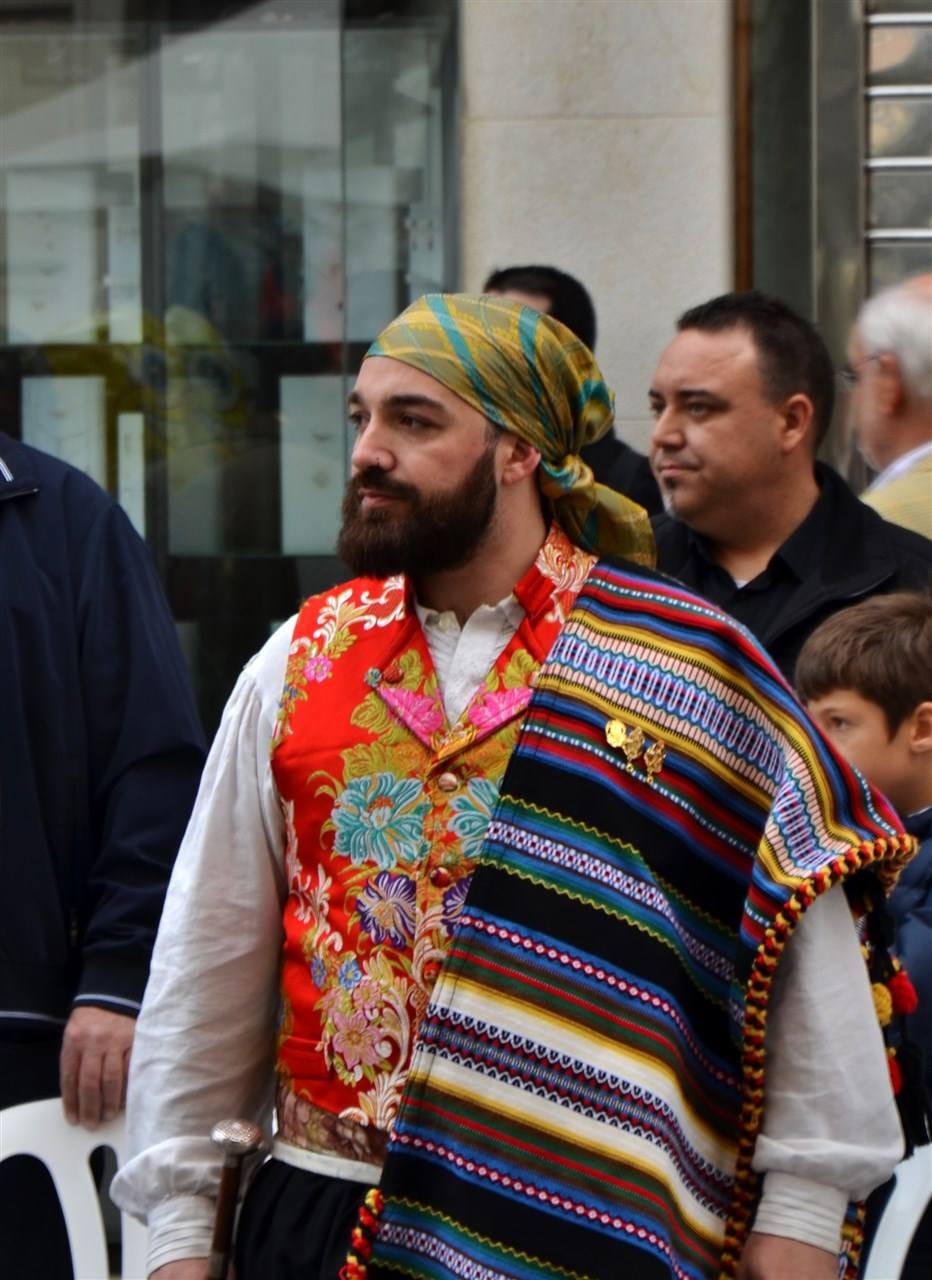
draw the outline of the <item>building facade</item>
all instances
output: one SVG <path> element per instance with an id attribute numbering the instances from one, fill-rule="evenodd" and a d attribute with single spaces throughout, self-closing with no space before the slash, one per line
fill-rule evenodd
<path id="1" fill-rule="evenodd" d="M 149 542 L 165 581 L 209 730 L 243 662 L 303 597 L 343 576 L 332 552 L 351 447 L 343 407 L 347 388 L 370 339 L 410 299 L 435 288 L 479 288 L 489 269 L 519 262 L 551 262 L 589 285 L 599 314 L 599 359 L 616 395 L 618 432 L 642 448 L 650 431 L 645 396 L 655 361 L 681 309 L 738 283 L 775 288 L 822 322 L 837 353 L 852 312 L 868 285 L 923 266 L 932 244 L 932 20 L 896 1 L 798 0 L 518 0 L 0 0 L 0 428 L 79 465 L 117 495 Z"/>

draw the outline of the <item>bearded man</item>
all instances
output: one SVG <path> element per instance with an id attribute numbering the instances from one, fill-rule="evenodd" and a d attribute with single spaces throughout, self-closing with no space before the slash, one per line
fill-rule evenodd
<path id="1" fill-rule="evenodd" d="M 842 881 L 854 878 L 863 899 L 912 849 L 890 809 L 831 754 L 762 650 L 719 611 L 649 571 L 652 543 L 643 510 L 594 482 L 578 451 L 611 428 L 612 398 L 589 351 L 555 320 L 509 301 L 440 294 L 417 301 L 371 347 L 349 400 L 356 439 L 339 549 L 360 577 L 310 599 L 247 666 L 227 707 L 168 897 L 135 1046 L 129 1101 L 132 1157 L 117 1179 L 114 1197 L 150 1224 L 150 1270 L 162 1280 L 204 1280 L 219 1168 L 206 1134 L 226 1114 L 268 1121 L 274 1090 L 278 1127 L 272 1155 L 252 1180 L 240 1217 L 234 1261 L 238 1280 L 377 1276 L 600 1277 L 837 1277 L 840 1252 L 855 1275 L 858 1232 L 848 1205 L 888 1177 L 903 1150 L 885 1050 Z"/>

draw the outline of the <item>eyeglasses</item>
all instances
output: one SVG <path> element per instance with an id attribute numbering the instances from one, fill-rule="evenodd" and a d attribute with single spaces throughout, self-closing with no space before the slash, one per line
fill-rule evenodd
<path id="1" fill-rule="evenodd" d="M 880 358 L 880 352 L 865 357 L 854 366 L 847 364 L 837 373 L 837 379 L 841 387 L 849 391 L 853 390 L 857 385 L 860 379 L 860 371 L 865 364 Z"/>

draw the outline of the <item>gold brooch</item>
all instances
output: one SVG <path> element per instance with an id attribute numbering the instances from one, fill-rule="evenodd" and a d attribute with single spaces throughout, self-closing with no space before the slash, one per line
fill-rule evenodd
<path id="1" fill-rule="evenodd" d="M 662 742 L 657 741 L 644 752 L 644 763 L 647 775 L 648 784 L 653 784 L 655 775 L 659 773 L 662 769 L 666 753 L 666 747 Z"/>
<path id="2" fill-rule="evenodd" d="M 643 730 L 636 726 L 628 730 L 620 719 L 611 719 L 606 723 L 605 730 L 606 740 L 610 746 L 623 752 L 626 760 L 625 770 L 631 774 L 635 773 L 635 761 L 642 756 L 647 783 L 653 784 L 656 775 L 661 772 L 665 760 L 666 748 L 662 742 L 656 741 L 648 747 Z"/>

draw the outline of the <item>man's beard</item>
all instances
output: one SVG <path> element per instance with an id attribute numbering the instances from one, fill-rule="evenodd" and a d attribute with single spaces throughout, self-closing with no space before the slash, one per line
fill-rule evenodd
<path id="1" fill-rule="evenodd" d="M 354 476 L 347 488 L 342 507 L 343 521 L 336 552 L 356 575 L 383 578 L 400 572 L 415 577 L 457 569 L 469 562 L 487 537 L 491 527 L 498 496 L 493 464 L 495 444 L 493 440 L 461 483 L 451 492 L 424 497 L 415 487 L 395 481 L 380 468 L 370 467 Z M 359 490 L 365 489 L 399 499 L 389 506 L 363 511 Z"/>

